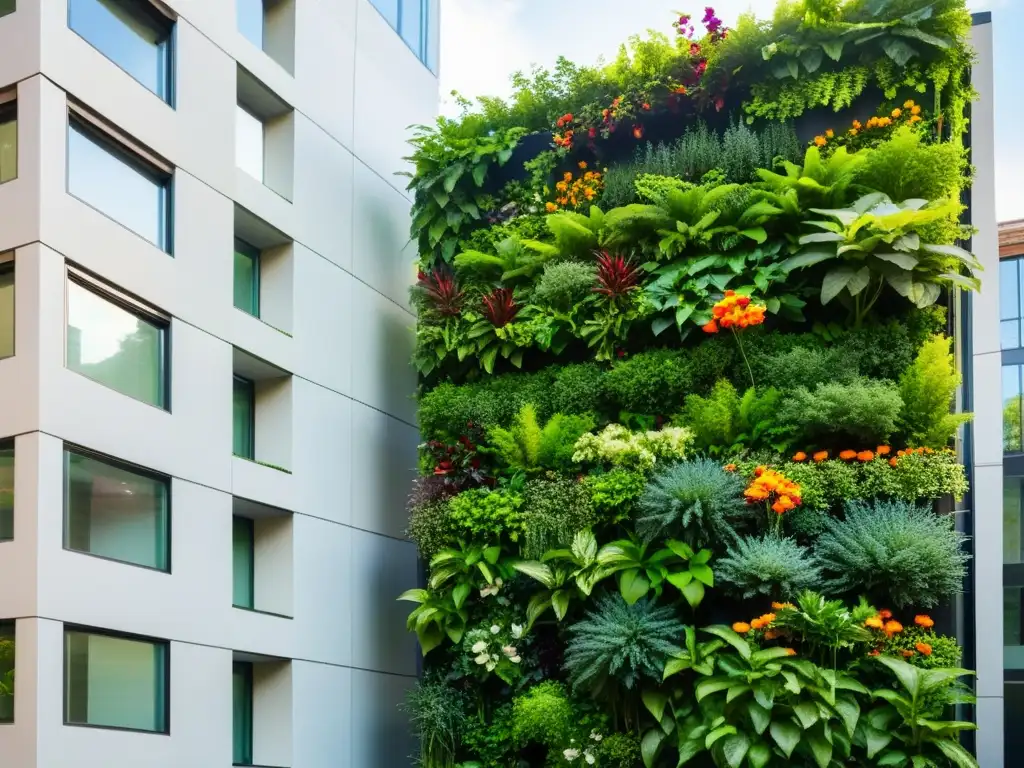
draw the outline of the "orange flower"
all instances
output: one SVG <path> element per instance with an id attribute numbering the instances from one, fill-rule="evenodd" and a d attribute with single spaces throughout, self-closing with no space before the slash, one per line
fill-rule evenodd
<path id="1" fill-rule="evenodd" d="M 904 650 L 903 649 L 902 654 L 906 659 L 915 655 L 915 651 L 907 649 L 909 650 Z"/>
<path id="2" fill-rule="evenodd" d="M 857 451 L 847 449 L 843 451 L 839 454 L 839 458 L 845 461 L 851 461 L 857 457 Z"/>
<path id="3" fill-rule="evenodd" d="M 879 616 L 875 616 L 868 619 L 864 622 L 865 626 L 871 628 L 882 630 L 883 628 L 883 621 Z"/>
<path id="4" fill-rule="evenodd" d="M 898 108 L 897 108 L 892 111 L 891 116 L 893 118 L 898 119 L 902 114 L 902 110 Z"/>
<path id="5" fill-rule="evenodd" d="M 773 610 L 791 609 L 795 610 L 795 606 L 791 603 L 787 602 L 772 602 L 771 606 Z"/>
<path id="6" fill-rule="evenodd" d="M 908 100 L 904 103 L 903 107 L 906 109 L 913 109 L 915 106 L 915 102 L 912 100 Z"/>
<path id="7" fill-rule="evenodd" d="M 934 622 L 929 615 L 917 615 L 914 620 L 916 624 L 922 627 L 926 628 L 930 628 L 934 627 Z"/>
<path id="8" fill-rule="evenodd" d="M 877 455 L 882 456 L 888 455 L 891 451 L 891 448 L 888 446 L 882 445 L 884 446 L 877 446 L 876 451 Z"/>
<path id="9" fill-rule="evenodd" d="M 775 629 L 770 629 L 765 632 L 764 636 L 765 640 L 772 640 L 776 639 L 782 635 Z"/>
<path id="10" fill-rule="evenodd" d="M 796 655 L 796 651 L 794 649 L 790 648 L 785 648 L 786 652 L 788 656 L 794 656 Z"/>
<path id="11" fill-rule="evenodd" d="M 651 109 L 651 105 L 650 104 L 645 102 L 642 106 L 643 109 L 645 110 L 649 110 Z"/>
<path id="12" fill-rule="evenodd" d="M 825 134 L 826 138 L 830 139 L 834 138 L 834 133 L 833 129 L 828 129 Z"/>
<path id="13" fill-rule="evenodd" d="M 921 642 L 917 642 L 915 646 L 918 652 L 925 656 L 930 656 L 932 653 L 932 646 L 929 644 Z"/>
<path id="14" fill-rule="evenodd" d="M 681 85 L 677 87 L 674 91 L 674 93 L 682 95 L 686 95 L 687 91 L 686 87 Z"/>
<path id="15" fill-rule="evenodd" d="M 893 467 L 897 467 L 898 465 L 898 459 L 895 457 L 889 459 L 889 465 Z"/>
<path id="16" fill-rule="evenodd" d="M 874 656 L 872 657 L 878 656 L 880 655 L 880 651 L 876 649 L 869 652 L 869 656 Z"/>
<path id="17" fill-rule="evenodd" d="M 820 462 L 828 459 L 829 455 L 829 451 L 820 451 L 813 454 L 812 458 L 816 462 Z"/>
<path id="18" fill-rule="evenodd" d="M 728 472 L 735 472 L 737 469 L 737 465 L 733 463 L 731 463 L 724 466 L 724 470 Z"/>
<path id="19" fill-rule="evenodd" d="M 802 451 L 798 451 L 791 459 L 796 462 L 804 462 L 807 458 L 807 454 Z"/>
<path id="20" fill-rule="evenodd" d="M 855 128 L 851 128 L 848 132 L 851 136 L 855 136 L 859 134 L 859 129 Z"/>
<path id="21" fill-rule="evenodd" d="M 917 105 L 915 105 L 911 108 L 911 112 L 912 116 L 917 116 L 919 115 L 921 111 L 921 107 Z"/>
<path id="22" fill-rule="evenodd" d="M 890 637 L 903 631 L 903 625 L 894 620 L 888 620 L 884 626 L 884 630 L 889 637 Z"/>
<path id="23" fill-rule="evenodd" d="M 814 144 L 819 147 L 825 146 L 827 144 L 827 140 L 823 135 L 819 135 L 814 138 Z"/>
<path id="24" fill-rule="evenodd" d="M 643 129 L 640 125 L 635 125 L 632 132 L 635 139 L 639 140 L 643 138 Z"/>
<path id="25" fill-rule="evenodd" d="M 569 182 L 573 180 L 573 175 L 571 171 L 566 171 L 563 175 L 563 179 L 565 182 Z"/>
<path id="26" fill-rule="evenodd" d="M 862 123 L 858 120 L 854 120 L 852 123 L 853 129 L 859 131 L 862 127 Z"/>
<path id="27" fill-rule="evenodd" d="M 857 459 L 862 462 L 867 462 L 873 460 L 875 456 L 873 452 L 869 450 L 865 450 L 858 453 L 856 456 Z"/>
<path id="28" fill-rule="evenodd" d="M 745 634 L 751 631 L 751 625 L 745 622 L 737 622 L 732 625 L 732 629 L 739 634 Z"/>
<path id="29" fill-rule="evenodd" d="M 765 624 L 759 619 L 754 618 L 750 623 L 750 625 L 753 629 L 758 630 L 762 628 Z"/>
<path id="30" fill-rule="evenodd" d="M 588 166 L 586 162 L 587 161 L 581 161 L 578 163 L 578 167 L 582 170 L 586 170 Z"/>
<path id="31" fill-rule="evenodd" d="M 889 609 L 884 609 L 879 612 L 879 616 L 883 619 L 891 619 L 893 615 Z"/>
<path id="32" fill-rule="evenodd" d="M 550 213 L 558 210 L 557 205 L 552 202 L 547 202 L 545 206 L 546 211 Z"/>
<path id="33" fill-rule="evenodd" d="M 706 333 L 712 334 L 717 333 L 719 329 L 717 324 L 714 319 L 712 320 L 703 326 L 702 325 L 702 330 Z"/>
<path id="34" fill-rule="evenodd" d="M 921 121 L 922 119 L 919 114 L 914 114 L 910 117 L 909 122 L 911 123 L 915 123 Z"/>

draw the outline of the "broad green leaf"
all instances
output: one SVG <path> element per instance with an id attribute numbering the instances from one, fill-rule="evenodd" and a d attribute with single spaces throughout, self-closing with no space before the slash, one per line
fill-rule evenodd
<path id="1" fill-rule="evenodd" d="M 826 305 L 843 291 L 854 278 L 855 274 L 855 270 L 851 267 L 847 266 L 842 266 L 833 269 L 825 275 L 822 283 L 821 292 L 821 304 Z"/>
<path id="2" fill-rule="evenodd" d="M 769 731 L 774 741 L 783 752 L 788 759 L 801 740 L 802 736 L 801 728 L 795 723 L 789 720 L 780 720 L 771 722 Z"/>
<path id="3" fill-rule="evenodd" d="M 668 582 L 681 591 L 693 580 L 693 574 L 687 570 L 682 572 L 674 573 L 667 576 Z"/>
<path id="4" fill-rule="evenodd" d="M 735 683 L 731 678 L 715 677 L 700 680 L 696 685 L 694 690 L 697 701 L 699 702 L 707 696 L 728 689 Z"/>
<path id="5" fill-rule="evenodd" d="M 406 601 L 418 603 L 423 603 L 427 601 L 430 596 L 428 591 L 424 589 L 411 589 L 404 592 L 395 599 L 398 601 Z"/>
<path id="6" fill-rule="evenodd" d="M 555 587 L 555 581 L 553 571 L 548 565 L 535 561 L 520 561 L 513 564 L 514 569 L 532 578 L 541 583 L 550 590 Z"/>
<path id="7" fill-rule="evenodd" d="M 808 73 L 812 74 L 820 68 L 823 58 L 823 50 L 816 48 L 809 48 L 801 54 L 801 61 Z"/>
<path id="8" fill-rule="evenodd" d="M 898 27 L 893 30 L 893 34 L 919 40 L 941 49 L 948 49 L 952 43 L 946 38 L 940 37 L 925 32 L 915 27 Z"/>
<path id="9" fill-rule="evenodd" d="M 477 187 L 482 187 L 485 180 L 488 168 L 487 163 L 481 162 L 474 165 L 472 172 L 473 180 Z"/>
<path id="10" fill-rule="evenodd" d="M 456 163 L 450 167 L 445 173 L 443 184 L 444 191 L 450 194 L 454 189 L 459 180 L 463 175 L 466 169 L 464 163 Z M 438 203 L 443 209 L 448 203 Z M 436 187 L 435 189 L 435 197 L 436 195 Z"/>
<path id="11" fill-rule="evenodd" d="M 705 738 L 705 748 L 710 749 L 715 742 L 724 737 L 736 734 L 738 729 L 731 725 L 722 725 L 711 731 Z"/>
<path id="12" fill-rule="evenodd" d="M 878 729 L 870 725 L 865 724 L 859 729 L 865 740 L 868 759 L 872 759 L 893 740 L 894 736 L 891 732 Z"/>
<path id="13" fill-rule="evenodd" d="M 713 625 L 701 629 L 703 632 L 714 635 L 720 638 L 733 647 L 740 655 L 744 660 L 749 660 L 751 656 L 750 644 L 729 627 L 722 625 Z"/>
<path id="14" fill-rule="evenodd" d="M 871 271 L 866 265 L 855 272 L 853 276 L 849 281 L 846 286 L 851 296 L 856 296 L 862 292 L 870 283 L 872 275 Z"/>
<path id="15" fill-rule="evenodd" d="M 798 242 L 802 245 L 813 243 L 832 242 L 842 242 L 846 239 L 844 235 L 831 232 L 819 232 L 801 236 Z"/>
<path id="16" fill-rule="evenodd" d="M 663 680 L 682 671 L 692 668 L 692 661 L 688 655 L 686 658 L 670 658 L 666 663 L 663 675 Z"/>
<path id="17" fill-rule="evenodd" d="M 764 227 L 756 227 L 748 228 L 740 230 L 739 234 L 743 235 L 759 244 L 763 244 L 767 239 L 767 233 Z"/>
<path id="18" fill-rule="evenodd" d="M 486 562 L 492 565 L 496 565 L 500 558 L 501 550 L 500 546 L 491 546 L 483 549 L 483 557 Z"/>
<path id="19" fill-rule="evenodd" d="M 832 59 L 838 62 L 841 58 L 844 45 L 844 41 L 834 39 L 820 43 L 824 52 Z"/>
<path id="20" fill-rule="evenodd" d="M 551 598 L 551 603 L 557 618 L 560 622 L 564 618 L 567 612 L 571 598 L 571 592 L 565 589 L 561 589 L 552 593 Z"/>
<path id="21" fill-rule="evenodd" d="M 856 700 L 853 696 L 846 694 L 845 696 L 839 697 L 835 700 L 834 708 L 844 723 L 848 735 L 853 738 L 854 734 L 860 715 L 860 708 Z"/>
<path id="22" fill-rule="evenodd" d="M 739 732 L 727 736 L 722 739 L 720 746 L 721 752 L 729 768 L 740 768 L 746 757 L 749 749 L 750 743 L 749 737 L 744 732 Z"/>
<path id="23" fill-rule="evenodd" d="M 527 606 L 527 630 L 531 628 L 537 619 L 550 607 L 552 607 L 552 601 L 550 593 L 544 592 L 533 595 Z"/>
<path id="24" fill-rule="evenodd" d="M 819 768 L 827 768 L 831 762 L 832 758 L 833 746 L 825 736 L 821 728 L 813 728 L 805 733 L 805 740 L 809 746 L 813 757 Z"/>
<path id="25" fill-rule="evenodd" d="M 819 248 L 809 248 L 781 263 L 780 268 L 783 272 L 790 272 L 796 269 L 812 266 L 832 258 L 836 258 L 837 254 L 835 250 Z"/>
<path id="26" fill-rule="evenodd" d="M 469 583 L 463 583 L 458 585 L 453 589 L 452 596 L 454 604 L 456 609 L 460 609 L 469 595 L 472 588 Z"/>
<path id="27" fill-rule="evenodd" d="M 937 747 L 953 764 L 957 768 L 978 768 L 978 764 L 973 757 L 959 742 L 951 740 L 941 740 L 934 742 Z"/>
<path id="28" fill-rule="evenodd" d="M 659 317 L 652 321 L 652 331 L 656 337 L 665 330 L 675 324 L 672 318 L 668 317 Z"/>
<path id="29" fill-rule="evenodd" d="M 748 713 L 755 731 L 760 735 L 763 734 L 770 724 L 771 720 L 771 714 L 769 710 L 762 706 L 755 700 L 752 700 L 747 703 Z"/>
<path id="30" fill-rule="evenodd" d="M 761 680 L 755 681 L 753 685 L 754 697 L 757 702 L 763 708 L 770 711 L 773 708 L 776 689 L 776 683 L 772 680 L 768 678 L 762 678 Z"/>
<path id="31" fill-rule="evenodd" d="M 747 753 L 747 760 L 752 768 L 763 768 L 770 762 L 772 755 L 772 751 L 770 746 L 764 742 L 760 742 L 755 744 L 751 745 Z"/>
<path id="32" fill-rule="evenodd" d="M 912 270 L 918 265 L 919 261 L 917 257 L 909 253 L 876 253 L 872 254 L 879 259 L 896 265 L 905 270 Z"/>
<path id="33" fill-rule="evenodd" d="M 444 633 L 437 624 L 432 623 L 416 633 L 421 646 L 422 655 L 425 656 L 432 650 L 440 645 L 444 638 Z"/>
<path id="34" fill-rule="evenodd" d="M 881 45 L 887 56 L 899 67 L 904 67 L 910 59 L 917 55 L 917 51 L 910 45 L 904 41 L 896 37 L 886 37 L 881 41 Z"/>
<path id="35" fill-rule="evenodd" d="M 695 563 L 691 563 L 690 570 L 694 577 L 700 581 L 705 585 L 709 587 L 714 587 L 714 577 L 712 569 L 706 565 Z"/>
<path id="36" fill-rule="evenodd" d="M 881 767 L 886 766 L 903 766 L 908 759 L 907 755 L 901 751 L 892 751 L 884 754 L 879 760 L 877 765 Z"/>
<path id="37" fill-rule="evenodd" d="M 680 590 L 683 596 L 687 601 L 691 608 L 696 609 L 702 601 L 705 593 L 705 589 L 704 584 L 696 580 L 691 581 Z"/>
<path id="38" fill-rule="evenodd" d="M 770 648 L 754 652 L 751 656 L 750 660 L 752 665 L 759 666 L 774 659 L 785 658 L 791 656 L 789 649 L 777 647 Z"/>
<path id="39" fill-rule="evenodd" d="M 631 605 L 635 603 L 640 599 L 647 595 L 651 587 L 650 582 L 644 573 L 639 569 L 629 569 L 621 573 L 619 577 L 620 592 L 624 600 Z"/>
<path id="40" fill-rule="evenodd" d="M 663 717 L 665 708 L 668 701 L 668 694 L 660 691 L 652 690 L 644 690 L 641 695 L 643 703 L 649 712 L 652 714 L 656 721 L 661 721 Z"/>
<path id="41" fill-rule="evenodd" d="M 650 730 L 645 733 L 641 741 L 641 755 L 646 768 L 652 768 L 657 757 L 661 749 L 664 738 L 664 733 L 659 729 L 655 728 Z"/>
<path id="42" fill-rule="evenodd" d="M 680 742 L 678 747 L 679 757 L 677 764 L 677 768 L 679 768 L 687 763 L 693 758 L 705 751 L 704 741 L 703 736 L 699 738 L 691 738 Z"/>
<path id="43" fill-rule="evenodd" d="M 712 554 L 711 550 L 705 549 L 701 549 L 692 556 L 691 561 L 692 563 L 702 565 L 706 564 L 710 561 Z"/>
<path id="44" fill-rule="evenodd" d="M 800 721 L 804 729 L 809 729 L 819 720 L 819 712 L 817 707 L 811 702 L 804 701 L 798 703 L 793 706 L 793 712 Z"/>

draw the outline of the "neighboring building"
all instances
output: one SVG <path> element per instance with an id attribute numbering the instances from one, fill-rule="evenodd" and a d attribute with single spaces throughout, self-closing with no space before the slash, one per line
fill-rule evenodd
<path id="1" fill-rule="evenodd" d="M 437 111 L 438 0 L 0 0 L 0 765 L 11 768 L 224 768 L 236 764 L 308 768 L 389 768 L 406 765 L 414 747 L 398 705 L 417 674 L 417 648 L 395 596 L 418 578 L 415 547 L 404 540 L 404 501 L 416 460 L 408 285 L 413 278 L 408 232 L 410 202 L 399 177 L 409 124 L 431 122 Z"/>

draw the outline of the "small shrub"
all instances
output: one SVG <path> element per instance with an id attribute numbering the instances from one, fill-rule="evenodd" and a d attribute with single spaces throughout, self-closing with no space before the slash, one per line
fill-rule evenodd
<path id="1" fill-rule="evenodd" d="M 595 363 L 584 363 L 556 367 L 551 381 L 546 392 L 546 407 L 541 407 L 538 414 L 545 416 L 556 413 L 577 414 L 600 413 L 603 409 L 605 395 L 603 385 L 604 371 Z"/>
<path id="2" fill-rule="evenodd" d="M 885 476 L 887 481 L 882 492 L 873 492 L 866 478 L 861 498 L 884 495 L 910 502 L 921 500 L 934 500 L 950 494 L 955 500 L 961 500 L 969 489 L 964 466 L 959 462 L 952 450 L 933 453 L 912 453 L 896 458 L 896 465 Z"/>
<path id="3" fill-rule="evenodd" d="M 420 745 L 420 754 L 416 763 L 422 768 L 443 768 L 454 764 L 455 757 L 469 724 L 465 713 L 466 703 L 462 692 L 433 677 L 429 677 L 417 682 L 408 692 L 403 708 L 409 717 L 412 729 Z"/>
<path id="4" fill-rule="evenodd" d="M 436 439 L 450 442 L 456 440 L 472 424 L 484 429 L 510 424 L 522 407 L 528 403 L 543 403 L 551 385 L 551 376 L 545 372 L 534 374 L 508 374 L 491 378 L 483 382 L 464 385 L 443 383 L 420 397 L 418 415 L 421 431 L 425 439 Z"/>
<path id="5" fill-rule="evenodd" d="M 802 508 L 825 512 L 839 507 L 844 500 L 859 497 L 859 465 L 839 460 L 827 460 L 822 462 L 787 463 L 783 469 L 785 475 L 801 486 Z"/>
<path id="6" fill-rule="evenodd" d="M 623 410 L 627 412 L 657 415 L 667 415 L 678 409 L 682 405 L 685 394 L 693 387 L 693 379 L 687 367 L 687 355 L 675 350 L 653 350 L 616 363 L 604 377 L 604 386 L 610 398 Z"/>
<path id="7" fill-rule="evenodd" d="M 642 763 L 642 758 L 639 740 L 634 734 L 620 733 L 613 733 L 602 740 L 599 751 L 599 765 L 611 768 L 638 768 Z"/>
<path id="8" fill-rule="evenodd" d="M 896 429 L 896 424 L 903 402 L 894 384 L 882 381 L 860 380 L 853 383 L 829 383 L 820 385 L 812 391 L 802 387 L 793 391 L 781 404 L 777 418 L 781 427 L 789 428 L 796 444 L 837 446 L 844 447 L 882 444 L 886 442 Z"/>
<path id="9" fill-rule="evenodd" d="M 633 507 L 642 495 L 647 483 L 647 477 L 639 472 L 618 468 L 605 473 L 588 474 L 584 482 L 591 496 L 592 503 L 597 511 L 616 521 L 630 517 Z"/>
<path id="10" fill-rule="evenodd" d="M 456 495 L 448 503 L 448 513 L 452 528 L 462 536 L 484 542 L 490 542 L 502 537 L 512 541 L 518 541 L 525 525 L 522 511 L 522 497 L 515 492 L 503 490 L 475 489 Z"/>
<path id="11" fill-rule="evenodd" d="M 523 746 L 533 743 L 555 748 L 569 741 L 569 735 L 573 728 L 574 712 L 563 685 L 553 681 L 546 681 L 535 686 L 513 700 L 512 732 L 516 745 Z"/>
<path id="12" fill-rule="evenodd" d="M 783 394 L 772 387 L 759 392 L 753 388 L 748 389 L 741 398 L 736 389 L 729 381 L 723 379 L 716 383 L 710 394 L 706 398 L 699 395 L 687 396 L 683 417 L 685 423 L 695 435 L 694 445 L 697 450 L 717 455 L 731 449 L 773 447 L 781 447 L 789 444 L 781 429 L 775 426 L 776 413 Z"/>
<path id="13" fill-rule="evenodd" d="M 528 402 L 519 412 L 510 428 L 495 427 L 489 430 L 488 437 L 497 460 L 502 466 L 513 471 L 535 472 L 541 469 L 571 469 L 576 442 L 596 425 L 592 416 L 554 414 L 542 428 L 539 424 L 535 407 Z"/>
<path id="14" fill-rule="evenodd" d="M 870 189 L 883 192 L 896 202 L 914 198 L 937 200 L 956 194 L 964 180 L 967 163 L 965 149 L 956 142 L 925 143 L 922 133 L 904 126 L 898 130 L 891 139 L 876 146 L 860 169 L 858 181 Z"/>
<path id="15" fill-rule="evenodd" d="M 522 543 L 522 555 L 528 559 L 538 560 L 547 550 L 570 546 L 576 532 L 592 527 L 598 520 L 591 498 L 591 491 L 585 484 L 571 478 L 561 478 L 553 475 L 546 479 L 531 479 L 525 483 L 523 491 L 523 513 L 525 533 Z"/>
<path id="16" fill-rule="evenodd" d="M 637 532 L 647 543 L 663 535 L 680 536 L 695 548 L 734 541 L 736 535 L 734 525 L 748 517 L 749 512 L 743 498 L 743 481 L 735 474 L 726 471 L 717 463 L 706 458 L 676 463 L 653 475 L 638 505 Z"/>
<path id="17" fill-rule="evenodd" d="M 788 390 L 801 386 L 811 388 L 827 382 L 848 382 L 857 377 L 860 361 L 846 349 L 817 347 L 795 347 L 790 350 L 775 357 L 767 381 L 777 388 Z"/>
<path id="18" fill-rule="evenodd" d="M 803 158 L 804 150 L 791 124 L 769 120 L 760 131 L 751 130 L 744 122 L 734 124 L 724 131 L 722 138 L 722 153 L 718 164 L 724 171 L 729 182 L 742 183 L 757 180 L 756 169 L 761 168 L 770 169 L 774 167 L 776 159 L 786 160 L 796 162 Z"/>
<path id="19" fill-rule="evenodd" d="M 787 513 L 784 518 L 784 529 L 800 542 L 812 542 L 825 530 L 825 522 L 828 518 L 828 514 L 819 510 L 808 507 L 804 504 Z"/>
<path id="20" fill-rule="evenodd" d="M 668 193 L 672 191 L 682 192 L 693 187 L 692 183 L 684 181 L 678 177 L 653 174 L 640 174 L 634 179 L 634 184 L 638 197 L 646 202 L 654 204 L 664 204 Z"/>
<path id="21" fill-rule="evenodd" d="M 933 607 L 961 591 L 968 557 L 960 550 L 966 536 L 954 530 L 953 516 L 938 516 L 928 509 L 901 501 L 852 502 L 847 503 L 845 520 L 829 520 L 815 547 L 816 559 L 825 576 L 825 590 L 835 595 L 866 590 L 888 595 L 897 606 Z"/>
<path id="22" fill-rule="evenodd" d="M 576 303 L 591 294 L 596 283 L 597 270 L 595 265 L 571 261 L 547 265 L 534 288 L 532 296 L 533 303 L 566 312 Z"/>
<path id="23" fill-rule="evenodd" d="M 970 414 L 957 414 L 951 413 L 956 391 L 960 384 L 961 378 L 955 368 L 950 350 L 951 340 L 941 336 L 933 336 L 922 347 L 912 365 L 908 367 L 899 380 L 899 390 L 904 404 L 900 414 L 899 427 L 908 444 L 940 448 L 947 446 L 961 425 L 970 419 Z"/>
<path id="24" fill-rule="evenodd" d="M 565 655 L 565 665 L 573 691 L 598 694 L 611 685 L 619 685 L 628 690 L 637 689 L 644 679 L 660 683 L 666 657 L 676 649 L 684 629 L 671 607 L 657 607 L 655 600 L 641 599 L 630 606 L 618 593 L 604 595 L 598 599 L 595 610 L 587 612 L 586 617 L 568 628 L 570 638 Z"/>
<path id="25" fill-rule="evenodd" d="M 796 543 L 793 539 L 766 536 L 762 538 L 743 537 L 728 549 L 728 555 L 715 561 L 715 575 L 729 592 L 746 599 L 761 595 L 779 600 L 794 598 L 804 590 L 820 588 L 821 574 L 808 550 Z"/>
<path id="26" fill-rule="evenodd" d="M 887 636 L 879 650 L 883 654 L 900 658 L 915 666 L 927 669 L 938 669 L 959 668 L 962 664 L 962 650 L 955 638 L 938 634 L 931 630 L 916 626 L 908 626 L 901 632 Z M 916 646 L 920 643 L 927 644 L 932 651 L 928 654 L 920 652 Z"/>
<path id="27" fill-rule="evenodd" d="M 583 435 L 576 444 L 573 459 L 576 463 L 603 464 L 641 470 L 650 470 L 659 459 L 666 460 L 679 459 L 686 455 L 692 436 L 688 429 L 676 427 L 670 427 L 659 431 L 633 432 L 619 424 L 611 424 L 599 433 Z"/>
<path id="28" fill-rule="evenodd" d="M 446 500 L 430 501 L 412 508 L 406 535 L 416 544 L 421 557 L 427 561 L 443 549 L 450 546 L 455 527 L 450 517 L 448 503 Z"/>

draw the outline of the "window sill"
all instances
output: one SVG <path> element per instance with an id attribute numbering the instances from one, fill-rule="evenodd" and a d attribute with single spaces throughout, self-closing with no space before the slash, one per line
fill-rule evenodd
<path id="1" fill-rule="evenodd" d="M 294 338 L 293 334 L 288 332 L 269 323 L 258 315 L 252 313 L 242 308 L 235 305 L 235 309 L 249 317 L 250 317 L 260 322 L 267 327 L 289 338 Z"/>
<path id="2" fill-rule="evenodd" d="M 293 620 L 295 617 L 284 614 L 268 611 L 232 604 L 232 608 L 249 613 L 251 613 L 289 620 Z M 271 766 L 255 766 L 255 768 L 276 768 Z"/>
<path id="3" fill-rule="evenodd" d="M 254 464 L 272 469 L 285 474 L 292 475 L 292 471 L 288 469 L 252 458 L 235 454 L 233 454 L 234 458 L 240 459 Z"/>

